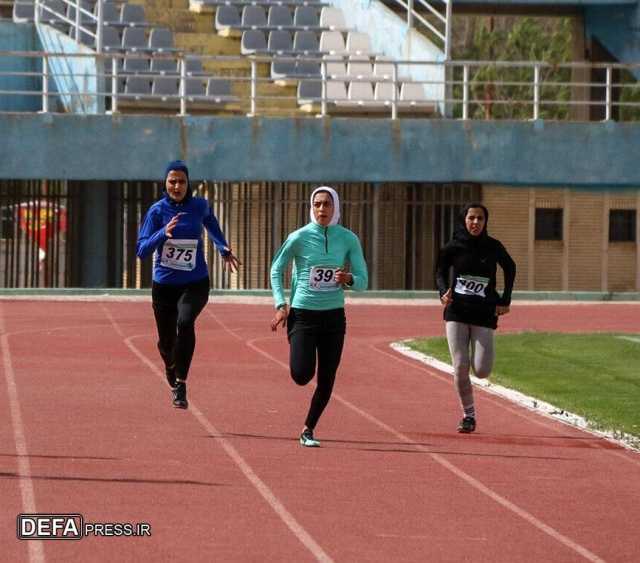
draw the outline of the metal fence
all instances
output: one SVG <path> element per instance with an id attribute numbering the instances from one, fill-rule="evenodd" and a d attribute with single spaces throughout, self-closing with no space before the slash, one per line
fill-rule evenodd
<path id="1" fill-rule="evenodd" d="M 358 184 L 334 184 L 341 196 L 342 224 L 359 235 L 370 270 L 370 285 L 372 289 L 433 289 L 433 272 L 438 250 L 451 236 L 456 214 L 464 203 L 481 198 L 480 187 L 472 184 Z M 269 273 L 272 257 L 289 234 L 309 221 L 309 197 L 316 184 L 281 182 L 253 183 L 238 183 L 202 181 L 196 192 L 208 200 L 232 247 L 243 263 L 240 273 L 232 275 L 224 271 L 216 252 L 205 236 L 206 255 L 213 289 L 265 289 L 269 287 Z M 149 287 L 151 283 L 151 260 L 141 261 L 136 258 L 135 249 L 138 229 L 146 210 L 161 194 L 161 184 L 140 182 L 115 185 L 112 195 L 116 203 L 114 211 L 122 217 L 122 232 L 112 235 L 110 255 L 119 263 L 111 270 L 121 272 L 114 282 L 117 286 L 134 288 Z"/>
<path id="2" fill-rule="evenodd" d="M 590 63 L 553 64 L 542 62 L 452 61 L 443 62 L 360 59 L 356 63 L 369 65 L 369 71 L 350 72 L 352 61 L 348 56 L 332 58 L 259 56 L 244 57 L 214 56 L 196 57 L 180 53 L 155 55 L 159 59 L 177 61 L 178 71 L 158 73 L 140 72 L 135 74 L 136 81 L 175 81 L 175 93 L 159 94 L 151 88 L 139 93 L 127 92 L 123 84 L 132 77 L 123 74 L 121 68 L 122 54 L 103 55 L 1 51 L 0 59 L 0 111 L 11 111 L 11 100 L 31 100 L 31 111 L 56 112 L 70 108 L 87 113 L 116 113 L 120 111 L 151 113 L 233 113 L 251 116 L 287 114 L 300 115 L 303 109 L 315 116 L 346 113 L 353 116 L 398 118 L 403 115 L 468 119 L 638 120 L 640 116 L 640 91 L 636 79 L 640 72 L 640 64 Z M 311 95 L 302 95 L 300 88 L 273 88 L 283 80 L 270 78 L 271 63 L 285 61 L 314 63 L 321 73 L 301 81 L 315 86 Z M 194 73 L 188 70 L 195 60 L 204 68 L 245 61 L 246 71 L 205 71 Z M 205 94 L 205 84 L 222 80 L 229 83 L 231 94 L 222 96 Z M 74 71 L 73 59 L 94 62 L 91 72 L 84 63 L 82 70 Z M 202 94 L 190 94 L 194 81 L 200 84 Z M 82 104 L 55 104 L 61 100 L 83 100 Z M 148 55 L 137 53 L 125 57 L 148 59 Z M 383 66 L 386 71 L 377 73 L 376 68 Z M 62 59 L 68 62 L 65 66 L 56 63 Z M 297 78 L 288 85 L 302 83 Z"/>
<path id="3" fill-rule="evenodd" d="M 370 271 L 370 288 L 375 289 L 432 289 L 434 265 L 438 250 L 451 236 L 456 213 L 465 202 L 480 199 L 480 187 L 472 184 L 357 184 L 335 184 L 341 196 L 342 224 L 354 231 L 360 238 Z M 82 182 L 40 181 L 0 181 L 1 236 L 0 241 L 0 287 L 10 288 L 35 287 L 81 287 L 92 250 L 84 239 L 89 228 L 95 230 L 95 209 L 82 200 L 90 188 Z M 234 250 L 243 262 L 240 272 L 233 275 L 223 271 L 220 259 L 205 235 L 206 256 L 213 289 L 265 289 L 269 287 L 269 273 L 272 257 L 289 234 L 309 221 L 309 197 L 316 184 L 284 182 L 262 183 L 239 183 L 202 181 L 196 191 L 208 200 Z M 147 210 L 161 195 L 162 185 L 151 182 L 110 182 L 108 186 L 108 203 L 102 211 L 108 218 L 106 232 L 98 234 L 107 258 L 105 287 L 144 288 L 151 286 L 152 259 L 141 261 L 136 257 L 136 243 L 140 225 Z M 88 208 L 93 215 L 87 218 Z"/>

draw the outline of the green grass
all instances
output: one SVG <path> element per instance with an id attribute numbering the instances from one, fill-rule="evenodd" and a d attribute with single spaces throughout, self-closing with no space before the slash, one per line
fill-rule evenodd
<path id="1" fill-rule="evenodd" d="M 560 408 L 582 416 L 598 429 L 620 431 L 640 437 L 640 335 L 619 335 L 637 339 L 637 342 L 623 339 L 614 334 L 584 334 L 522 333 L 511 335 L 496 335 L 496 358 L 491 381 L 550 403 Z M 446 338 L 432 338 L 410 342 L 412 348 L 451 364 Z"/>

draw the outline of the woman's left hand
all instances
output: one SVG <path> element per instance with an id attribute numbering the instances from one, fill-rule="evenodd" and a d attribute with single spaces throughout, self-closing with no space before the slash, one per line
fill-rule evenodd
<path id="1" fill-rule="evenodd" d="M 496 315 L 499 316 L 506 314 L 510 312 L 510 306 L 498 305 L 496 307 Z"/>
<path id="2" fill-rule="evenodd" d="M 242 264 L 236 256 L 230 251 L 232 250 L 227 248 L 229 254 L 222 257 L 224 264 L 224 268 L 229 270 L 232 274 L 238 271 L 240 265 Z"/>

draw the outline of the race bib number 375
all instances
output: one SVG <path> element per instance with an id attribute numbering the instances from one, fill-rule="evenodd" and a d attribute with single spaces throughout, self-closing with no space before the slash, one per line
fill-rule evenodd
<path id="1" fill-rule="evenodd" d="M 460 276 L 456 279 L 455 292 L 462 295 L 486 297 L 486 289 L 490 280 L 488 278 L 471 276 Z"/>
<path id="2" fill-rule="evenodd" d="M 184 271 L 192 271 L 195 267 L 197 244 L 197 239 L 169 239 L 163 245 L 160 263 L 164 266 L 172 269 Z"/>
<path id="3" fill-rule="evenodd" d="M 315 291 L 332 291 L 338 289 L 338 285 L 335 278 L 338 268 L 336 268 L 325 266 L 316 266 L 311 269 L 309 283 L 311 289 Z"/>

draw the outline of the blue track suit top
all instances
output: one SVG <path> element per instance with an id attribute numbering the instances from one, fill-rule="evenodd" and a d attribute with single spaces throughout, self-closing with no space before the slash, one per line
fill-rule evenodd
<path id="1" fill-rule="evenodd" d="M 208 271 L 204 256 L 204 248 L 201 229 L 206 228 L 211 239 L 222 256 L 226 256 L 230 253 L 229 246 L 211 209 L 207 200 L 188 194 L 182 202 L 175 202 L 165 192 L 164 197 L 150 207 L 141 226 L 137 243 L 137 256 L 142 259 L 154 253 L 153 281 L 161 284 L 180 285 L 195 282 L 208 277 Z M 172 232 L 173 237 L 166 237 L 165 227 L 177 213 L 183 213 Z"/>

